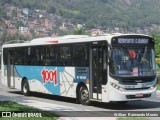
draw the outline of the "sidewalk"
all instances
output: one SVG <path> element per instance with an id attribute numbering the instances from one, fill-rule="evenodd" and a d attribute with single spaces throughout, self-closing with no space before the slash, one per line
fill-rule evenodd
<path id="1" fill-rule="evenodd" d="M 157 90 L 156 96 L 159 97 L 160 97 L 160 90 Z"/>

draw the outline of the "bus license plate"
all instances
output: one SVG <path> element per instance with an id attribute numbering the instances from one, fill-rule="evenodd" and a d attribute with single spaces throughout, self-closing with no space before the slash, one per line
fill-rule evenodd
<path id="1" fill-rule="evenodd" d="M 135 97 L 143 97 L 143 94 L 141 93 L 137 94 L 135 94 Z"/>

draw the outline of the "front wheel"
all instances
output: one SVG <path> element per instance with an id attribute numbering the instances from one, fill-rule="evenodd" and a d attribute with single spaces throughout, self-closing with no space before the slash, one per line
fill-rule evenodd
<path id="1" fill-rule="evenodd" d="M 83 86 L 81 86 L 79 90 L 79 100 L 81 104 L 85 105 L 89 105 L 90 103 L 89 97 L 89 93 L 87 87 Z"/>
<path id="2" fill-rule="evenodd" d="M 29 85 L 27 80 L 25 80 L 22 82 L 22 86 L 21 91 L 23 95 L 28 96 L 30 92 L 29 87 Z"/>

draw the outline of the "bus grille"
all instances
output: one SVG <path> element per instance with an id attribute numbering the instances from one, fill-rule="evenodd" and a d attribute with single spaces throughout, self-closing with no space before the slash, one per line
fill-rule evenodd
<path id="1" fill-rule="evenodd" d="M 128 99 L 132 99 L 143 98 L 147 98 L 151 96 L 151 94 L 145 94 L 141 97 L 138 97 L 134 95 L 126 95 L 127 100 Z"/>
<path id="2" fill-rule="evenodd" d="M 149 89 L 151 87 L 146 87 L 142 88 L 125 88 L 125 90 L 140 90 Z"/>

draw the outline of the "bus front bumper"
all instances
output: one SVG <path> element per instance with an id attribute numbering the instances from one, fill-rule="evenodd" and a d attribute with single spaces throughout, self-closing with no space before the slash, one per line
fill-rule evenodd
<path id="1" fill-rule="evenodd" d="M 123 91 L 123 92 L 116 89 L 112 87 L 111 91 L 110 89 L 109 97 L 109 101 L 127 101 L 140 100 L 144 100 L 149 99 L 147 98 L 154 99 L 156 96 L 156 88 L 155 88 L 151 90 L 150 89 L 144 90 L 131 90 Z"/>

